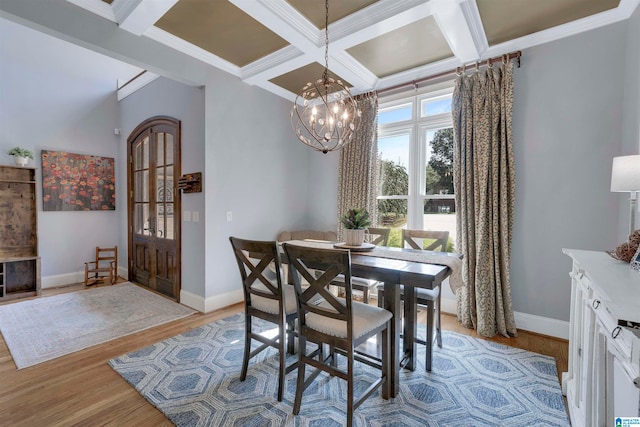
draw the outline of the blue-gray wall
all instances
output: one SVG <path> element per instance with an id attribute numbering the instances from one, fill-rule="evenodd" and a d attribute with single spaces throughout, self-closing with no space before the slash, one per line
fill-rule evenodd
<path id="1" fill-rule="evenodd" d="M 13 165 L 13 159 L 5 153 L 17 145 L 35 152 L 35 159 L 29 164 L 38 168 L 38 182 L 41 183 L 41 149 L 113 157 L 116 161 L 116 171 L 120 172 L 118 137 L 114 135 L 114 129 L 119 127 L 119 107 L 116 99 L 117 77 L 135 75 L 136 68 L 91 51 L 48 36 L 18 24 L 0 18 L 0 162 Z M 42 263 L 43 286 L 50 282 L 54 284 L 68 283 L 79 277 L 68 273 L 83 271 L 84 263 L 95 256 L 95 245 L 110 246 L 121 243 L 117 239 L 121 225 L 118 213 L 127 205 L 117 199 L 117 211 L 67 212 L 42 212 L 41 186 L 38 184 L 38 211 L 39 247 Z M 116 196 L 123 195 L 126 189 L 126 180 L 118 179 L 116 183 Z"/>
<path id="2" fill-rule="evenodd" d="M 562 248 L 605 250 L 614 248 L 617 240 L 618 214 L 617 196 L 609 191 L 612 156 L 619 154 L 622 123 L 622 103 L 626 23 L 619 23 L 525 50 L 522 57 L 522 67 L 515 72 L 515 88 L 513 134 L 516 169 L 516 197 L 511 276 L 514 311 L 568 321 L 570 300 L 569 259 L 560 252 Z"/>
<path id="3" fill-rule="evenodd" d="M 623 65 L 624 72 L 623 87 L 624 98 L 623 109 L 622 148 L 619 155 L 631 155 L 640 153 L 640 6 L 628 21 L 626 42 L 625 57 Z M 620 193 L 619 198 L 620 207 L 619 212 L 619 225 L 618 242 L 623 242 L 627 240 L 628 236 L 629 212 L 629 193 Z M 635 229 L 640 228 L 640 216 L 636 208 L 635 217 Z"/>

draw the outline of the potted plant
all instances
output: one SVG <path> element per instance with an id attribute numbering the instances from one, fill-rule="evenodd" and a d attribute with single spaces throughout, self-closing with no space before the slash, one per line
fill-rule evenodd
<path id="1" fill-rule="evenodd" d="M 8 152 L 8 154 L 14 157 L 16 165 L 23 167 L 27 165 L 29 159 L 33 159 L 34 155 L 32 151 L 19 147 L 15 147 Z"/>
<path id="2" fill-rule="evenodd" d="M 361 246 L 364 241 L 366 229 L 371 225 L 371 221 L 370 216 L 367 210 L 363 208 L 357 209 L 349 209 L 341 219 L 341 222 L 345 228 L 345 244 L 349 246 Z"/>

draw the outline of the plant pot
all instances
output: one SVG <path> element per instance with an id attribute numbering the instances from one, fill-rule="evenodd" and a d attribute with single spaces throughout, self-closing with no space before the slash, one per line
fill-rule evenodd
<path id="1" fill-rule="evenodd" d="M 23 167 L 27 165 L 29 159 L 28 157 L 14 156 L 15 162 L 17 166 L 19 166 Z"/>
<path id="2" fill-rule="evenodd" d="M 345 229 L 345 244 L 348 246 L 360 246 L 363 244 L 365 236 L 365 229 Z"/>

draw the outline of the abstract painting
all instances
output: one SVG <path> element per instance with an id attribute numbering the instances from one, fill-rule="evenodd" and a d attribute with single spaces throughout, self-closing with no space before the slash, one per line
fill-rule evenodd
<path id="1" fill-rule="evenodd" d="M 43 211 L 80 211 L 103 210 L 115 210 L 115 179 L 114 158 L 69 153 L 65 152 L 41 150 L 42 165 Z"/>

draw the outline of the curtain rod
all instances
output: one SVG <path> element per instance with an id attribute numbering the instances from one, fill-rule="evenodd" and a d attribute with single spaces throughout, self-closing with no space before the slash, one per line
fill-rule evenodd
<path id="1" fill-rule="evenodd" d="M 455 75 L 464 72 L 468 69 L 478 68 L 482 66 L 487 66 L 496 62 L 509 61 L 513 59 L 517 59 L 517 67 L 520 68 L 520 63 L 521 51 L 517 51 L 476 62 L 469 65 L 464 65 L 455 69 L 450 70 L 408 82 L 392 86 L 375 91 L 379 95 L 388 92 L 394 91 L 406 87 L 413 87 L 417 89 L 419 84 L 450 75 Z"/>

